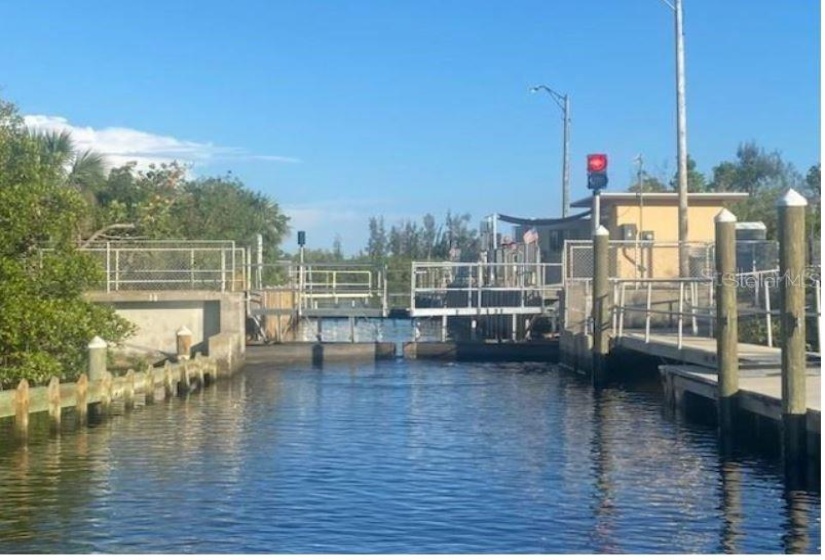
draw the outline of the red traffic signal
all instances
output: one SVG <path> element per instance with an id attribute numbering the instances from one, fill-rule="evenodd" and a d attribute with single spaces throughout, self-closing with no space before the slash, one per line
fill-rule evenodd
<path id="1" fill-rule="evenodd" d="M 588 188 L 597 192 L 605 188 L 608 184 L 607 171 L 607 154 L 587 154 L 587 161 Z"/>
<path id="2" fill-rule="evenodd" d="M 606 172 L 607 166 L 607 154 L 587 154 L 587 173 L 602 173 Z"/>

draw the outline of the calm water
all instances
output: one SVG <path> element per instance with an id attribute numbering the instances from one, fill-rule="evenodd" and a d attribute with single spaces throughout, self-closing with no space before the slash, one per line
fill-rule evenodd
<path id="1" fill-rule="evenodd" d="M 819 492 L 784 493 L 778 465 L 750 454 L 720 460 L 713 430 L 664 418 L 658 396 L 612 388 L 597 395 L 574 376 L 541 364 L 445 364 L 397 360 L 379 364 L 256 368 L 198 394 L 138 409 L 86 430 L 65 429 L 59 437 L 38 431 L 26 447 L 0 444 L 0 553 L 269 552 L 415 552 L 682 553 L 820 551 L 821 508 Z"/>

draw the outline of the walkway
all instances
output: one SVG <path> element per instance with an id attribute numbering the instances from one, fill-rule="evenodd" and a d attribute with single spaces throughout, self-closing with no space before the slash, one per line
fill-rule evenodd
<path id="1" fill-rule="evenodd" d="M 716 339 L 690 335 L 683 335 L 680 349 L 677 334 L 650 334 L 646 343 L 644 332 L 624 332 L 621 337 L 613 338 L 613 346 L 681 363 L 659 366 L 666 392 L 676 403 L 681 402 L 686 392 L 715 401 L 717 397 L 717 369 Z M 756 415 L 779 421 L 782 416 L 782 382 L 780 365 L 781 349 L 751 344 L 739 343 L 739 367 L 740 407 Z M 821 414 L 821 368 L 819 364 L 819 354 L 808 353 L 809 365 L 806 378 L 807 428 L 810 433 L 820 434 Z"/>

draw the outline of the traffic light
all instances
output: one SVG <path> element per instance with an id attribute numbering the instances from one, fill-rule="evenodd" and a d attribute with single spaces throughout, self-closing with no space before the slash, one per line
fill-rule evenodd
<path id="1" fill-rule="evenodd" d="M 303 247 L 306 243 L 306 235 L 305 231 L 298 231 L 297 239 L 298 243 L 299 246 Z"/>
<path id="2" fill-rule="evenodd" d="M 607 164 L 608 162 L 606 154 L 587 154 L 588 189 L 598 191 L 605 188 L 608 184 L 607 171 Z"/>

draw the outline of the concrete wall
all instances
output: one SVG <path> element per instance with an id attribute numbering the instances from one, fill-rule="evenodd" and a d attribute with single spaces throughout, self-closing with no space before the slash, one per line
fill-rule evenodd
<path id="1" fill-rule="evenodd" d="M 360 343 L 338 342 L 317 343 L 313 342 L 288 342 L 279 344 L 267 345 L 251 345 L 248 349 L 247 363 L 251 365 L 260 364 L 274 365 L 272 364 L 300 363 L 322 365 L 327 362 L 348 362 L 386 360 L 394 359 L 396 355 L 396 345 L 392 342 L 364 342 Z"/>
<path id="2" fill-rule="evenodd" d="M 592 336 L 563 330 L 560 334 L 559 339 L 559 364 L 579 373 L 589 374 L 592 373 L 592 347 L 593 345 Z"/>
<path id="3" fill-rule="evenodd" d="M 623 203 L 611 203 L 607 218 L 607 226 L 610 232 L 611 239 L 620 239 L 619 226 L 623 224 L 635 224 L 638 231 L 653 231 L 655 241 L 672 242 L 678 241 L 678 202 L 675 198 L 670 201 L 645 201 L 642 209 L 638 203 L 629 204 Z M 688 218 L 690 226 L 688 241 L 697 242 L 713 242 L 715 233 L 714 218 L 724 206 L 720 201 L 702 201 L 692 200 L 688 208 Z"/>
<path id="4" fill-rule="evenodd" d="M 245 363 L 245 334 L 235 332 L 218 334 L 208 338 L 209 356 L 215 359 L 217 364 L 218 375 L 231 375 L 238 371 Z"/>
<path id="5" fill-rule="evenodd" d="M 153 356 L 174 356 L 176 352 L 176 333 L 183 325 L 192 332 L 193 351 L 213 355 L 216 348 L 210 348 L 210 340 L 217 335 L 238 335 L 229 342 L 221 341 L 219 345 L 220 349 L 231 348 L 235 361 L 242 360 L 244 353 L 245 327 L 245 301 L 242 293 L 203 291 L 128 292 L 124 291 L 107 293 L 97 292 L 86 294 L 90 301 L 112 305 L 119 314 L 136 325 L 138 331 L 117 350 L 125 354 Z"/>
<path id="6" fill-rule="evenodd" d="M 678 207 L 675 199 L 667 203 L 661 201 L 645 203 L 643 209 L 637 204 L 612 204 L 607 210 L 607 224 L 611 240 L 621 240 L 620 226 L 626 224 L 634 224 L 638 232 L 647 231 L 653 232 L 655 242 L 678 242 Z M 610 258 L 611 276 L 626 278 L 642 277 L 651 278 L 667 278 L 679 276 L 679 251 L 677 246 L 654 246 L 649 247 L 612 250 Z M 715 233 L 714 218 L 723 207 L 720 202 L 693 201 L 688 209 L 689 233 L 688 242 L 713 242 Z M 694 256 L 693 275 L 698 276 L 708 265 L 701 257 L 702 251 L 697 247 L 698 254 Z"/>

